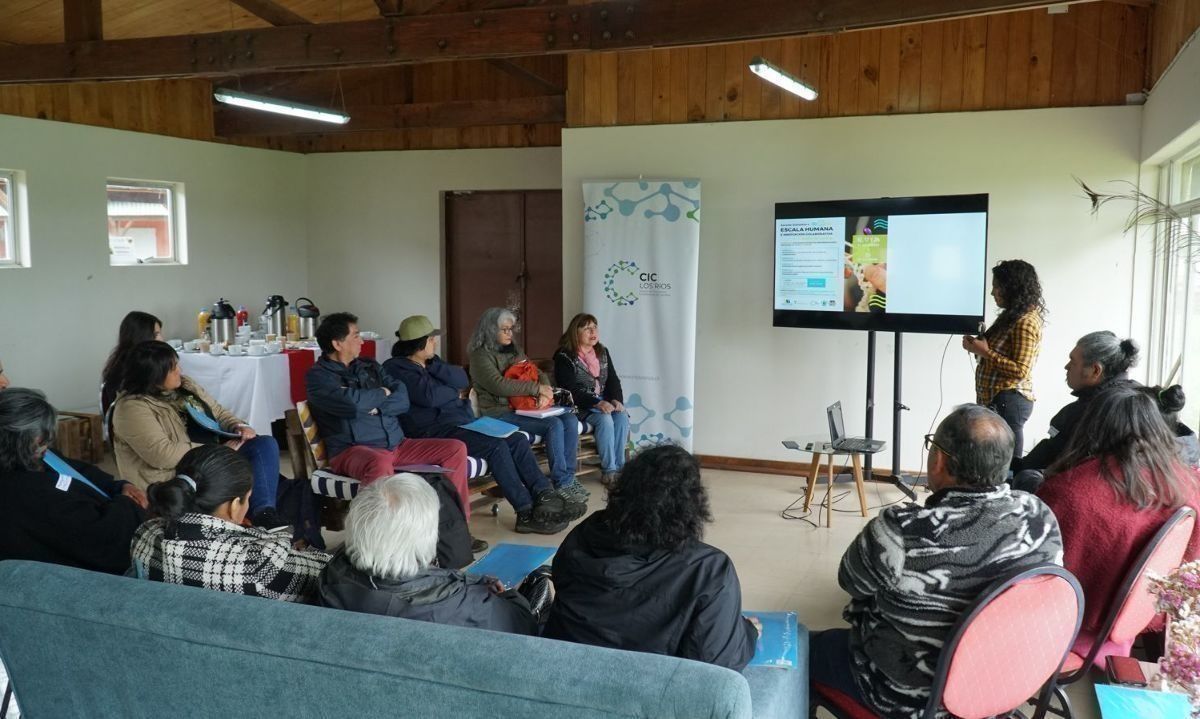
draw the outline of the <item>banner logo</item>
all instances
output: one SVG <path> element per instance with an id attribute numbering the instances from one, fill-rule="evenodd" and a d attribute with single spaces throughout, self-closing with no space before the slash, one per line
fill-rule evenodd
<path id="1" fill-rule="evenodd" d="M 620 260 L 610 266 L 604 276 L 603 284 L 605 296 L 614 304 L 618 306 L 631 306 L 635 304 L 639 295 L 632 289 L 626 289 L 626 283 L 636 279 L 638 274 L 638 266 L 634 261 Z"/>

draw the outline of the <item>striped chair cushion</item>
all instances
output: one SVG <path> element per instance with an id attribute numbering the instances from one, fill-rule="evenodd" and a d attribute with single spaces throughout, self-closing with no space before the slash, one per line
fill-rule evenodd
<path id="1" fill-rule="evenodd" d="M 325 469 L 328 465 L 328 458 L 325 446 L 319 435 L 317 425 L 306 401 L 296 402 L 296 410 L 316 469 Z"/>

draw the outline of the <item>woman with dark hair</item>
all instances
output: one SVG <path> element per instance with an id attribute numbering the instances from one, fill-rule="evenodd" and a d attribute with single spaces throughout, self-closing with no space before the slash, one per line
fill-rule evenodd
<path id="1" fill-rule="evenodd" d="M 706 662 L 741 671 L 753 656 L 759 631 L 741 613 L 740 584 L 731 560 L 723 552 L 701 541 L 705 524 L 712 518 L 697 459 L 677 446 L 661 446 L 644 451 L 629 462 L 608 491 L 608 507 L 592 514 L 567 535 L 555 556 L 552 575 L 557 594 L 543 636 L 587 644 L 680 657 Z"/>
<path id="2" fill-rule="evenodd" d="M 1196 473 L 1179 461 L 1174 438 L 1157 405 L 1145 391 L 1129 383 L 1114 383 L 1097 394 L 1088 406 L 1063 456 L 1047 471 L 1047 478 L 1037 494 L 1057 515 L 1064 548 L 1063 565 L 1078 578 L 1085 594 L 1085 612 L 1077 646 L 1085 655 L 1097 637 L 1103 619 L 1124 576 L 1139 553 L 1177 508 L 1186 504 L 1200 511 L 1200 487 Z M 1193 532 L 1185 558 L 1196 558 L 1200 552 L 1200 531 Z"/>
<path id="3" fill-rule="evenodd" d="M 181 458 L 192 448 L 208 444 L 223 444 L 242 454 L 253 466 L 255 496 L 250 509 L 252 521 L 263 528 L 283 525 L 275 510 L 279 476 L 279 447 L 271 436 L 258 436 L 250 426 L 217 403 L 204 389 L 182 374 L 175 350 L 164 342 L 150 341 L 138 345 L 127 355 L 121 391 L 114 404 L 112 421 L 114 453 L 121 476 L 143 487 L 171 478 Z"/>
<path id="4" fill-rule="evenodd" d="M 624 465 L 629 432 L 629 418 L 623 403 L 623 393 L 620 381 L 607 348 L 599 342 L 598 323 L 593 314 L 579 313 L 572 319 L 560 340 L 559 347 L 554 356 L 555 384 L 571 392 L 580 418 L 594 428 L 597 447 L 601 462 L 601 483 L 607 486 Z"/>
<path id="5" fill-rule="evenodd" d="M 1032 372 L 1040 350 L 1041 336 L 1046 310 L 1041 287 L 1035 268 L 1024 260 L 1008 260 L 997 263 L 992 272 L 992 297 L 1002 311 L 993 324 L 979 337 L 963 336 L 962 347 L 978 358 L 976 373 L 976 402 L 995 410 L 1013 430 L 1015 438 L 1013 457 L 1023 456 L 1023 427 L 1032 412 L 1034 397 L 1032 382 Z"/>
<path id="6" fill-rule="evenodd" d="M 508 378 L 505 373 L 515 365 L 528 360 L 514 341 L 516 318 L 512 311 L 502 308 L 494 307 L 486 309 L 468 343 L 471 379 L 475 390 L 480 414 L 508 422 L 531 434 L 543 437 L 553 485 L 568 503 L 585 505 L 590 494 L 576 479 L 578 443 L 578 421 L 574 413 L 568 412 L 545 418 L 528 417 L 516 414 L 510 406 L 510 397 L 526 397 L 535 399 L 538 408 L 547 408 L 553 404 L 553 391 L 548 378 L 539 369 L 537 381 Z"/>
<path id="7" fill-rule="evenodd" d="M 17 559 L 46 562 L 117 574 L 129 568 L 129 542 L 144 518 L 145 495 L 133 485 L 117 480 L 91 464 L 58 458 L 48 447 L 55 441 L 57 414 L 41 392 L 33 389 L 13 388 L 0 392 L 0 560 Z"/>
<path id="8" fill-rule="evenodd" d="M 1179 421 L 1179 415 L 1185 406 L 1186 396 L 1180 384 L 1165 388 L 1158 386 L 1139 388 L 1154 400 L 1162 413 L 1168 427 L 1173 432 L 1179 457 L 1184 463 L 1193 468 L 1200 467 L 1200 443 L 1195 432 L 1191 428 Z"/>
<path id="9" fill-rule="evenodd" d="M 316 589 L 318 576 L 330 557 L 322 551 L 294 549 L 289 535 L 243 525 L 252 497 L 253 481 L 250 462 L 226 446 L 208 444 L 189 450 L 183 456 L 172 479 L 150 485 L 148 492 L 150 513 L 156 517 L 138 528 L 132 543 L 133 566 L 139 577 L 157 581 L 293 602 L 309 601 Z"/>
<path id="10" fill-rule="evenodd" d="M 5 373 L 4 368 L 2 362 L 0 362 L 0 392 L 10 386 L 10 381 L 8 377 Z"/>
<path id="11" fill-rule="evenodd" d="M 102 371 L 101 406 L 101 415 L 106 415 L 122 386 L 124 374 L 124 366 L 132 349 L 143 342 L 155 340 L 163 341 L 162 322 L 152 314 L 136 310 L 128 313 L 123 319 L 119 327 L 117 344 L 110 354 Z"/>
<path id="12" fill-rule="evenodd" d="M 578 518 L 586 511 L 586 503 L 572 502 L 569 507 L 565 499 L 551 487 L 550 481 L 542 472 L 525 435 L 515 432 L 503 438 L 493 437 L 463 427 L 476 420 L 469 401 L 462 396 L 471 385 L 465 369 L 445 362 L 437 355 L 439 331 L 426 316 L 412 316 L 403 320 L 396 334 L 399 340 L 393 347 L 392 358 L 383 364 L 383 370 L 391 378 L 404 384 L 410 403 L 409 410 L 400 416 L 401 427 L 407 436 L 421 438 L 447 438 L 460 440 L 466 445 L 468 455 L 484 459 L 504 495 L 516 513 L 515 531 L 519 533 L 555 534 L 566 528 L 568 521 Z"/>

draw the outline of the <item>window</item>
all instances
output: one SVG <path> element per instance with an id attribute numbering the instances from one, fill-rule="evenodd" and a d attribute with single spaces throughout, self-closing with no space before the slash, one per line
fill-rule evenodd
<path id="1" fill-rule="evenodd" d="M 29 267 L 28 235 L 24 225 L 25 205 L 23 195 L 23 173 L 7 170 L 0 170 L 0 268 L 19 267 Z"/>
<path id="2" fill-rule="evenodd" d="M 109 179 L 107 185 L 107 213 L 110 266 L 122 266 L 153 264 L 186 264 L 183 186 L 177 183 Z"/>
<path id="3" fill-rule="evenodd" d="M 1178 203 L 1185 203 L 1193 200 L 1200 199 L 1200 155 L 1179 162 L 1179 176 L 1178 180 L 1179 192 Z"/>

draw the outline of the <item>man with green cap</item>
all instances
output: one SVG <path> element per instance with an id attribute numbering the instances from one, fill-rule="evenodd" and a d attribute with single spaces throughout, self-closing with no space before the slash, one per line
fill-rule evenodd
<path id="1" fill-rule="evenodd" d="M 517 431 L 505 438 L 498 438 L 462 428 L 475 419 L 470 403 L 463 395 L 470 385 L 466 371 L 460 367 L 446 363 L 437 354 L 438 337 L 441 333 L 426 316 L 416 315 L 404 319 L 396 333 L 398 341 L 393 347 L 391 359 L 384 363 L 383 369 L 391 378 L 404 384 L 409 394 L 410 410 L 399 418 L 403 429 L 411 437 L 456 439 L 465 443 L 470 456 L 484 459 L 506 498 L 517 513 L 515 530 L 520 533 L 554 534 L 566 528 L 568 522 L 586 513 L 586 503 L 568 499 L 553 489 L 549 480 L 541 471 L 525 436 Z"/>

